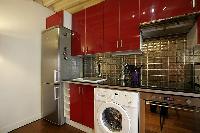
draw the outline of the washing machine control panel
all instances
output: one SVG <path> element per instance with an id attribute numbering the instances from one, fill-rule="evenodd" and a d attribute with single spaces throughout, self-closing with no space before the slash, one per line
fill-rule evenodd
<path id="1" fill-rule="evenodd" d="M 100 88 L 95 88 L 95 100 L 107 102 L 112 99 L 111 98 L 112 95 L 108 90 Z"/>
<path id="2" fill-rule="evenodd" d="M 100 88 L 94 88 L 98 90 L 95 91 L 95 99 L 98 100 L 106 102 L 113 102 L 122 106 L 133 107 L 138 107 L 139 105 L 139 93 L 121 90 L 106 89 Z"/>
<path id="3" fill-rule="evenodd" d="M 131 92 L 126 91 L 114 90 L 114 93 L 112 98 L 113 102 L 122 106 L 133 107 L 138 107 L 139 105 L 139 93 Z"/>

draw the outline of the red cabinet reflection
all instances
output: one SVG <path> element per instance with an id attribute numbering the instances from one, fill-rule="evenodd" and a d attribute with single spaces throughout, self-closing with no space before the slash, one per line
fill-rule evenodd
<path id="1" fill-rule="evenodd" d="M 140 0 L 140 15 L 141 15 L 140 19 L 141 23 L 145 22 L 149 22 L 149 21 L 161 19 L 168 18 L 176 16 L 183 15 L 185 14 L 194 12 L 193 1 L 194 0 Z"/>

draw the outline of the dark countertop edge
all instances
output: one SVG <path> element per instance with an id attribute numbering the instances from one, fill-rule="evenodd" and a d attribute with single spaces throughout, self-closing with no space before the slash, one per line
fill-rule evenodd
<path id="1" fill-rule="evenodd" d="M 97 87 L 104 88 L 117 89 L 122 90 L 135 91 L 140 92 L 153 93 L 160 94 L 173 95 L 180 96 L 193 97 L 200 98 L 200 94 L 191 93 L 179 92 L 170 91 L 156 90 L 151 89 L 135 88 L 128 87 L 116 86 L 102 85 L 98 85 Z"/>
<path id="2" fill-rule="evenodd" d="M 135 88 L 127 87 L 117 86 L 103 85 L 96 83 L 85 82 L 71 81 L 64 81 L 62 82 L 71 83 L 78 84 L 89 85 L 101 88 L 115 89 L 124 90 L 133 91 L 142 92 L 151 93 L 162 94 L 171 95 L 182 96 L 191 97 L 200 98 L 200 94 L 191 93 L 181 92 L 170 91 L 156 90 L 151 89 Z"/>

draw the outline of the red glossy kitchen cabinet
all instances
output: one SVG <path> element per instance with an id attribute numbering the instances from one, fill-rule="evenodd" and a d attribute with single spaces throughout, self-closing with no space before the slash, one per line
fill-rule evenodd
<path id="1" fill-rule="evenodd" d="M 195 12 L 200 12 L 200 0 L 195 0 L 195 9 L 194 7 Z"/>
<path id="2" fill-rule="evenodd" d="M 139 19 L 139 0 L 120 0 L 120 43 L 119 41 L 120 47 L 120 51 L 135 50 L 139 49 L 140 47 L 140 40 Z"/>
<path id="3" fill-rule="evenodd" d="M 190 13 L 194 12 L 195 8 L 194 6 L 193 8 L 193 0 L 140 0 L 140 21 L 141 23 L 145 22 L 149 22 L 153 20 L 163 19 L 166 18 L 182 15 L 189 13 Z"/>
<path id="4" fill-rule="evenodd" d="M 106 0 L 104 6 L 104 52 L 126 51 L 129 50 L 136 50 L 140 48 L 140 40 L 139 33 L 140 35 L 139 28 L 139 0 Z"/>
<path id="5" fill-rule="evenodd" d="M 83 96 L 82 103 L 82 123 L 87 126 L 91 128 L 94 128 L 94 87 L 89 85 L 82 85 L 82 98 Z"/>
<path id="6" fill-rule="evenodd" d="M 103 40 L 103 2 L 91 7 L 90 7 L 86 9 L 86 46 L 86 54 L 90 54 L 101 53 L 103 49 L 102 50 Z"/>
<path id="7" fill-rule="evenodd" d="M 81 123 L 82 121 L 82 113 L 81 115 L 82 107 L 82 102 L 81 87 L 77 84 L 69 84 L 70 90 L 70 119 L 76 122 Z"/>
<path id="8" fill-rule="evenodd" d="M 78 55 L 93 54 L 102 52 L 103 38 L 103 3 L 100 3 L 96 5 L 88 8 L 72 15 L 72 29 L 73 33 L 72 40 L 72 55 L 74 56 Z"/>
<path id="9" fill-rule="evenodd" d="M 119 13 L 119 0 L 106 0 L 104 4 L 104 44 L 103 51 L 106 52 L 111 52 L 118 51 L 119 45 Z"/>
<path id="10" fill-rule="evenodd" d="M 72 39 L 71 50 L 72 50 L 71 52 L 72 56 L 81 55 L 83 55 L 85 51 L 85 10 L 83 10 L 79 12 L 72 15 Z"/>
<path id="11" fill-rule="evenodd" d="M 94 128 L 94 87 L 89 85 L 71 84 L 70 85 L 70 118 L 71 120 L 79 123 L 91 128 Z"/>
<path id="12" fill-rule="evenodd" d="M 54 26 L 63 26 L 63 24 L 64 16 L 63 18 L 64 12 L 62 11 L 58 11 L 60 12 L 57 12 L 54 14 L 46 18 L 46 29 L 47 29 Z"/>
<path id="13" fill-rule="evenodd" d="M 58 12 L 57 12 L 54 14 L 46 18 L 46 29 L 56 26 L 61 26 L 65 27 L 69 29 L 71 29 L 71 22 L 68 20 L 71 20 L 71 14 L 66 11 L 60 11 Z"/>

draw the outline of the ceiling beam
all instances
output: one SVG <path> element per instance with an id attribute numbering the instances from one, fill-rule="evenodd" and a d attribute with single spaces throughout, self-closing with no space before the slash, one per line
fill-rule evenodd
<path id="1" fill-rule="evenodd" d="M 57 3 L 53 5 L 54 11 L 57 11 L 55 12 L 62 10 L 70 8 L 78 5 L 84 3 L 88 1 L 91 1 L 89 0 L 62 0 L 62 1 Z"/>
<path id="2" fill-rule="evenodd" d="M 68 11 L 68 12 L 72 13 L 72 14 L 87 8 L 97 4 L 105 0 L 88 0 L 88 1 L 83 3 L 76 6 L 74 6 L 70 8 L 66 8 L 64 9 Z"/>
<path id="3" fill-rule="evenodd" d="M 42 5 L 43 5 L 43 0 L 33 0 L 33 1 L 38 3 Z"/>
<path id="4" fill-rule="evenodd" d="M 59 1 L 60 0 L 43 0 L 43 5 L 47 7 L 48 7 L 52 5 Z"/>

